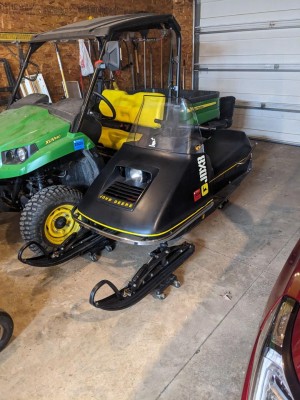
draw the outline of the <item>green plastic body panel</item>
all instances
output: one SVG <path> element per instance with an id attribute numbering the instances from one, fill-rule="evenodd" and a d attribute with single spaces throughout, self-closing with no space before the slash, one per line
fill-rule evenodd
<path id="1" fill-rule="evenodd" d="M 0 114 L 0 179 L 13 178 L 27 174 L 53 161 L 79 150 L 88 150 L 96 146 L 85 134 L 79 132 L 75 133 L 70 133 L 70 123 L 56 116 L 51 115 L 46 108 L 35 106 L 24 106 L 17 109 L 13 109 L 5 111 Z M 3 164 L 1 152 L 29 145 L 34 144 L 39 149 L 23 163 L 13 164 Z"/>
<path id="2" fill-rule="evenodd" d="M 196 113 L 199 125 L 212 120 L 219 118 L 220 114 L 219 105 L 219 98 L 215 98 L 213 99 L 208 100 L 201 102 L 193 103 L 193 108 Z"/>
<path id="3" fill-rule="evenodd" d="M 220 116 L 219 97 L 220 93 L 218 91 L 200 90 L 182 90 L 180 93 L 181 97 L 185 98 L 192 104 L 193 108 L 193 112 L 197 114 L 194 122 L 197 126 L 197 124 L 203 124 L 214 119 L 218 119 Z"/>

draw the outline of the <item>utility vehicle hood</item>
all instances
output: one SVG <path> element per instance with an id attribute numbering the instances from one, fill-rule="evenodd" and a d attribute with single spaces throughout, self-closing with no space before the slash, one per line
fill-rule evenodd
<path id="1" fill-rule="evenodd" d="M 69 132 L 70 127 L 70 123 L 62 118 L 52 115 L 45 107 L 33 105 L 34 106 L 23 106 L 19 108 L 7 110 L 0 114 L 0 179 L 14 178 L 31 172 L 53 161 L 73 153 L 77 151 L 88 150 L 95 147 L 94 143 L 84 134 L 80 132 L 73 133 Z M 22 163 L 13 163 L 2 161 L 6 158 L 4 155 L 7 151 L 29 146 L 34 144 L 36 151 L 32 154 Z"/>
<path id="2" fill-rule="evenodd" d="M 50 143 L 48 141 L 54 138 L 65 136 L 69 131 L 70 126 L 69 123 L 58 117 L 49 114 L 48 110 L 39 106 L 24 106 L 17 109 L 13 109 L 5 111 L 0 114 L 0 151 L 8 150 L 31 144 L 36 144 L 39 149 Z"/>

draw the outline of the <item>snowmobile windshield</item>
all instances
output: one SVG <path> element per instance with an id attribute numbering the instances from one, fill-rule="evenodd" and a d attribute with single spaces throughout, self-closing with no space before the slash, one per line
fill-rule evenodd
<path id="1" fill-rule="evenodd" d="M 203 142 L 198 122 L 197 115 L 192 104 L 185 99 L 181 98 L 166 98 L 163 94 L 156 93 L 152 95 L 145 95 L 143 101 L 131 130 L 128 140 L 132 145 L 155 150 L 161 150 L 174 153 L 189 154 L 195 153 L 199 151 Z"/>

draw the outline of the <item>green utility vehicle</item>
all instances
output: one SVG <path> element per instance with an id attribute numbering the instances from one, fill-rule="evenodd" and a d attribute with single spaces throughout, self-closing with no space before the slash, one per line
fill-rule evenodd
<path id="1" fill-rule="evenodd" d="M 144 97 L 149 92 L 157 94 L 157 99 L 169 96 L 186 97 L 192 103 L 198 119 L 198 124 L 203 126 L 204 131 L 230 126 L 234 102 L 232 98 L 219 99 L 219 92 L 184 90 L 180 82 L 181 46 L 180 28 L 173 15 L 141 14 L 132 14 L 98 18 L 73 24 L 34 36 L 29 45 L 29 49 L 8 105 L 8 109 L 0 114 L 0 200 L 12 210 L 21 210 L 20 229 L 24 242 L 34 241 L 49 250 L 61 245 L 68 237 L 79 230 L 79 226 L 72 218 L 71 210 L 101 171 L 104 164 L 122 145 L 128 138 L 131 126 L 135 122 Z M 78 54 L 78 39 L 82 39 L 89 50 L 94 67 L 94 73 L 83 79 L 79 77 Z M 51 101 L 49 95 L 27 90 L 37 84 L 41 70 L 47 84 L 55 88 L 51 94 L 55 101 Z M 68 78 L 74 79 L 74 70 L 76 79 L 88 81 L 88 87 L 82 86 L 77 97 L 71 96 Z M 59 80 L 54 72 L 53 58 L 49 55 L 52 49 L 57 58 L 58 70 L 61 76 Z M 61 80 L 64 91 L 63 97 L 59 93 Z M 116 80 L 123 89 L 116 88 Z M 33 246 L 33 250 L 39 253 L 39 248 Z"/>

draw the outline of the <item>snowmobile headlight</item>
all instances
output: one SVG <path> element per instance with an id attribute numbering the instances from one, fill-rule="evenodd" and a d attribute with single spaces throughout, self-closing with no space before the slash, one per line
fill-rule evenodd
<path id="1" fill-rule="evenodd" d="M 17 148 L 1 152 L 2 163 L 7 165 L 15 164 L 19 164 L 24 162 L 32 155 L 38 150 L 38 148 L 36 144 L 31 144 L 33 145 L 24 146 Z"/>
<path id="2" fill-rule="evenodd" d="M 126 179 L 130 179 L 131 180 L 136 184 L 142 184 L 144 180 L 144 176 L 143 171 L 138 169 L 132 168 L 126 168 L 125 171 L 125 175 Z"/>

